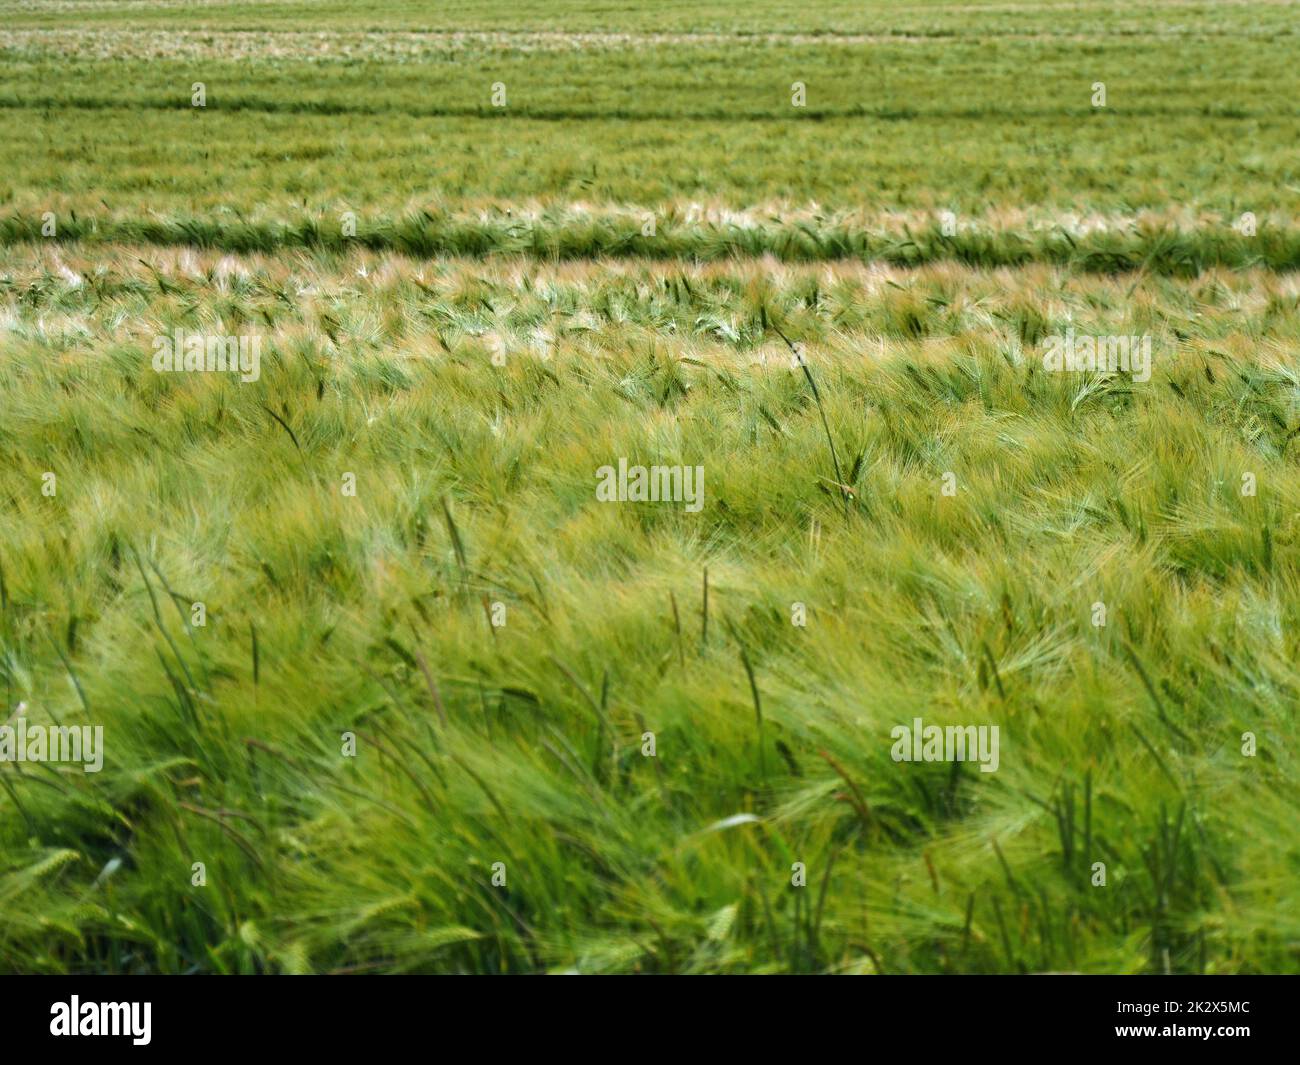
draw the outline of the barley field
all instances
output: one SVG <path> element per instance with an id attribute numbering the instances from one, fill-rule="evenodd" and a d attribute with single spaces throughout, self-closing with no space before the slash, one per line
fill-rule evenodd
<path id="1" fill-rule="evenodd" d="M 1284 0 L 1050 0 L 721 2 L 332 0 L 0 0 L 0 726 L 0 973 L 1300 973 L 1300 217 L 1300 5 Z M 34 751 L 35 733 L 85 738 L 80 760 Z M 677 498 L 640 500 L 622 471 L 636 466 Z M 926 755 L 923 727 L 973 744 Z"/>

